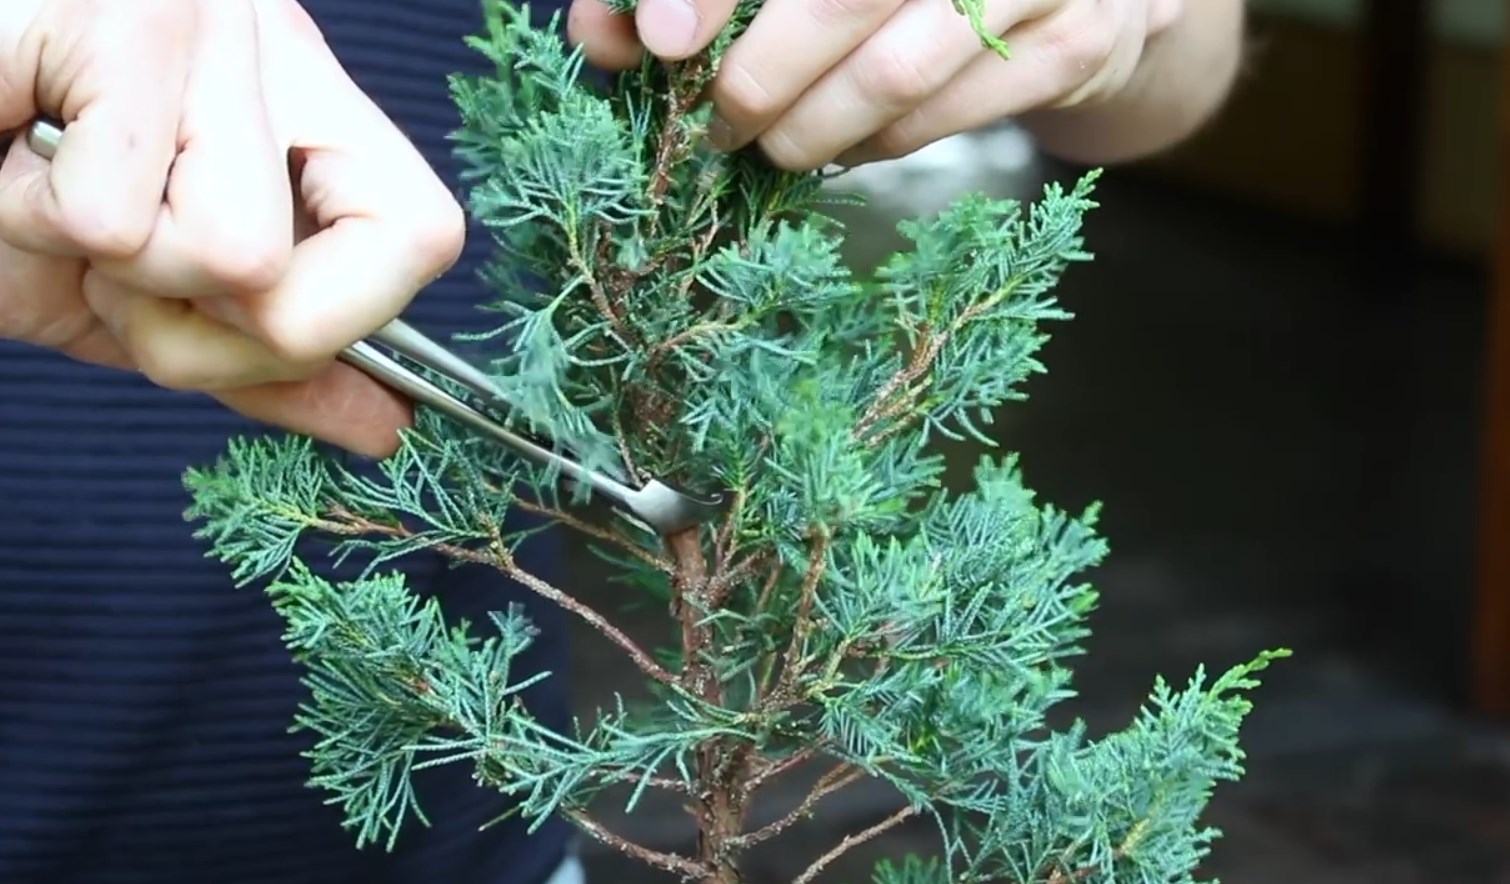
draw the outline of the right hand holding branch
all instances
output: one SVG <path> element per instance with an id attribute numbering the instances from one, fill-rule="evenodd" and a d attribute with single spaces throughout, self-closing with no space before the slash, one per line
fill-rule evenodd
<path id="1" fill-rule="evenodd" d="M 343 71 L 308 15 L 293 0 L 6 0 L 0 7 L 0 131 L 21 131 L 40 115 L 64 123 L 67 134 L 50 164 L 17 138 L 0 167 L 0 336 L 61 350 L 76 359 L 140 372 L 164 387 L 208 393 L 242 414 L 375 456 L 390 453 L 410 417 L 408 403 L 335 359 L 340 350 L 396 317 L 416 293 L 456 261 L 465 232 L 462 211 L 423 158 Z"/>

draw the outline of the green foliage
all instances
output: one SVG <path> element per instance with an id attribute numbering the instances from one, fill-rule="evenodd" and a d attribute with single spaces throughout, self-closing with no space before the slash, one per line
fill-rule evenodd
<path id="1" fill-rule="evenodd" d="M 299 724 L 317 734 L 313 781 L 343 807 L 360 843 L 394 839 L 416 809 L 411 778 L 425 764 L 470 763 L 480 784 L 515 797 L 516 813 L 536 823 L 560 813 L 624 850 L 591 822 L 593 802 L 612 784 L 686 792 L 706 838 L 698 857 L 626 851 L 691 879 L 735 882 L 738 850 L 777 831 L 734 839 L 746 788 L 810 754 L 895 785 L 911 814 L 934 815 L 944 837 L 939 855 L 879 866 L 875 884 L 1000 880 L 1187 882 L 1214 834 L 1197 824 L 1213 786 L 1241 775 L 1238 733 L 1255 673 L 1279 653 L 1178 691 L 1158 681 L 1142 714 L 1125 729 L 1097 739 L 1047 726 L 1049 711 L 1073 695 L 1069 659 L 1079 653 L 1097 597 L 1082 575 L 1106 555 L 1093 508 L 1075 515 L 1035 500 L 1012 453 L 983 459 L 965 493 L 944 492 L 938 437 L 978 439 L 993 412 L 1022 399 L 1050 323 L 1070 318 L 1052 292 L 1070 266 L 1089 259 L 1080 234 L 1096 177 L 1049 187 L 1034 205 L 974 196 L 900 229 L 910 244 L 864 283 L 841 261 L 842 227 L 822 215 L 821 176 L 776 172 L 749 151 L 723 156 L 702 146 L 700 96 L 721 50 L 759 5 L 747 1 L 711 53 L 676 66 L 648 62 L 600 91 L 584 80 L 581 56 L 513 7 L 490 1 L 487 31 L 471 41 L 496 70 L 452 81 L 474 214 L 495 236 L 498 257 L 485 274 L 496 290 L 493 376 L 519 407 L 512 418 L 634 481 L 656 476 L 690 488 L 714 483 L 733 494 L 725 519 L 683 538 L 656 538 L 631 521 L 596 523 L 558 492 L 556 477 L 427 412 L 372 476 L 295 437 L 236 441 L 216 464 L 186 474 L 199 534 L 241 583 L 265 582 L 312 692 Z M 547 674 L 514 671 L 533 629 L 516 610 L 495 615 L 490 630 L 445 623 L 439 602 L 421 602 L 391 565 L 420 550 L 493 567 L 569 610 L 621 646 L 644 673 L 656 701 L 633 711 L 620 703 L 566 734 L 547 730 L 520 701 L 521 690 Z M 638 591 L 671 601 L 677 646 L 647 654 L 604 617 L 519 567 L 513 551 L 531 532 L 506 518 L 522 508 L 586 533 Z M 371 563 L 361 580 L 335 585 L 295 556 L 302 540 L 318 537 Z"/>

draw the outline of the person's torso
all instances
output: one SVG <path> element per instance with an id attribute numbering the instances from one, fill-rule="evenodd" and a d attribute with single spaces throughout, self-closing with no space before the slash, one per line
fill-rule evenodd
<path id="1" fill-rule="evenodd" d="M 210 559 L 184 519 L 183 469 L 213 462 L 231 436 L 257 431 L 207 398 L 161 391 L 135 375 L 78 364 L 51 353 L 0 341 L 0 882 L 7 884 L 398 884 L 432 880 L 460 884 L 534 884 L 558 860 L 565 833 L 553 826 L 529 840 L 518 823 L 478 830 L 504 807 L 499 798 L 473 785 L 463 764 L 432 771 L 425 794 L 434 829 L 413 828 L 399 841 L 397 861 L 377 847 L 358 854 L 325 793 L 307 786 L 309 734 L 288 732 L 305 692 L 280 638 L 282 626 L 258 588 L 235 589 L 224 566 Z M 456 182 L 447 137 L 458 123 L 445 80 L 453 71 L 486 69 L 462 40 L 480 27 L 480 0 L 305 0 L 335 51 L 356 79 L 451 181 Z M 443 593 L 448 613 L 486 624 L 485 612 L 523 602 L 545 630 L 529 664 L 555 673 L 533 698 L 548 723 L 566 725 L 564 625 L 558 612 L 490 572 L 451 569 L 421 556 L 402 562 L 416 586 Z M 406 316 L 438 336 L 485 324 L 477 263 L 488 256 L 488 236 L 474 229 L 465 256 L 452 273 L 422 294 Z M 537 568 L 554 568 L 555 545 L 547 538 L 531 554 Z"/>

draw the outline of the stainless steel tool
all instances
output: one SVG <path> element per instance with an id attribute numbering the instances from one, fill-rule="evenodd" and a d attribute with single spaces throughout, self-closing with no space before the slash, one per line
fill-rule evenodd
<path id="1" fill-rule="evenodd" d="M 476 407 L 460 399 L 383 352 L 378 344 L 453 380 L 493 410 L 512 411 L 512 407 L 488 375 L 447 348 L 401 320 L 394 320 L 367 338 L 348 347 L 339 357 L 402 394 L 494 439 L 518 455 L 558 471 L 562 477 L 588 486 L 660 535 L 669 535 L 713 520 L 724 509 L 725 495 L 695 496 L 654 478 L 637 487 L 600 471 L 590 470 L 575 460 L 507 428 Z M 29 149 L 51 160 L 64 136 L 64 129 L 43 119 L 32 124 L 25 135 Z"/>

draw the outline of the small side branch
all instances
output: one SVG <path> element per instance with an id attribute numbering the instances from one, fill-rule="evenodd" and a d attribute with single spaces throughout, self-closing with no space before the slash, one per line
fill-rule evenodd
<path id="1" fill-rule="evenodd" d="M 905 415 L 925 392 L 930 382 L 929 375 L 942 349 L 960 330 L 999 304 L 1010 292 L 1010 288 L 995 293 L 967 308 L 945 328 L 936 329 L 924 324 L 920 329 L 921 342 L 906 365 L 883 385 L 858 423 L 853 434 L 855 440 L 873 448 L 902 428 L 896 425 L 885 427 L 881 425 Z"/>
<path id="2" fill-rule="evenodd" d="M 651 177 L 650 198 L 659 209 L 673 180 L 673 171 L 688 148 L 690 139 L 684 125 L 685 118 L 703 96 L 703 73 L 709 63 L 707 52 L 699 54 L 675 66 L 669 93 L 665 97 L 667 108 L 655 151 Z M 653 226 L 652 235 L 657 232 Z"/>
<path id="3" fill-rule="evenodd" d="M 860 832 L 845 837 L 839 844 L 816 860 L 800 875 L 794 879 L 793 884 L 810 884 L 823 869 L 853 848 L 889 831 L 917 814 L 917 808 L 908 805 L 880 822 Z"/>
<path id="4" fill-rule="evenodd" d="M 1065 849 L 1056 866 L 1048 878 L 1046 884 L 1073 884 L 1090 877 L 1100 871 L 1100 866 L 1090 865 L 1074 869 L 1070 864 L 1071 856 L 1082 844 L 1076 842 Z M 1112 853 L 1111 862 L 1115 863 L 1128 855 L 1148 832 L 1150 819 L 1144 819 L 1134 826 L 1121 843 Z"/>
<path id="5" fill-rule="evenodd" d="M 485 558 L 501 571 L 532 591 L 574 614 L 594 628 L 599 633 L 622 649 L 645 675 L 663 684 L 676 684 L 676 677 L 658 663 L 625 633 L 592 608 L 521 568 L 505 547 L 497 546 L 492 556 Z"/>
<path id="6" fill-rule="evenodd" d="M 605 783 L 610 784 L 625 782 L 633 784 L 643 784 L 649 788 L 685 795 L 691 794 L 692 790 L 686 782 L 666 777 L 651 776 L 625 769 L 616 769 L 595 777 Z"/>
<path id="7" fill-rule="evenodd" d="M 625 855 L 639 860 L 656 868 L 681 875 L 685 881 L 704 877 L 708 870 L 703 864 L 679 855 L 654 850 L 626 839 L 612 832 L 582 810 L 567 810 L 563 813 L 585 834 Z"/>
<path id="8" fill-rule="evenodd" d="M 811 814 L 815 806 L 824 798 L 865 778 L 865 772 L 848 764 L 840 764 L 824 774 L 798 806 L 781 818 L 755 831 L 737 838 L 734 843 L 741 848 L 757 845 L 776 836 Z"/>
<path id="9" fill-rule="evenodd" d="M 623 312 L 598 277 L 589 263 L 579 240 L 577 230 L 572 226 L 567 229 L 570 264 L 583 279 L 589 290 L 591 300 L 605 319 L 609 321 L 621 339 L 630 344 L 637 342 L 637 337 L 631 329 Z M 601 261 L 612 241 L 612 230 L 600 225 L 595 231 L 598 237 L 598 246 L 594 250 Z"/>
<path id="10" fill-rule="evenodd" d="M 767 764 L 749 778 L 748 788 L 753 791 L 771 780 L 779 777 L 798 767 L 817 756 L 826 743 L 826 739 L 819 742 L 805 746 L 785 758 Z"/>
<path id="11" fill-rule="evenodd" d="M 813 626 L 812 618 L 818 587 L 826 570 L 830 539 L 825 529 L 819 528 L 815 533 L 806 571 L 797 602 L 796 616 L 789 645 L 781 660 L 782 670 L 778 684 L 772 693 L 772 698 L 780 704 L 797 702 L 797 683 L 805 668 L 808 642 Z"/>
<path id="12" fill-rule="evenodd" d="M 649 551 L 614 531 L 588 522 L 560 509 L 521 499 L 516 499 L 514 506 L 523 511 L 544 516 L 589 537 L 608 543 L 662 573 L 670 575 L 674 573 L 674 566 L 670 561 Z"/>
<path id="13" fill-rule="evenodd" d="M 712 577 L 709 588 L 710 604 L 715 607 L 722 605 L 728 598 L 729 594 L 745 580 L 754 574 L 766 562 L 766 556 L 755 554 L 743 559 Z"/>
<path id="14" fill-rule="evenodd" d="M 486 552 L 451 544 L 435 544 L 432 549 L 454 560 L 490 566 L 500 571 L 533 592 L 581 618 L 601 634 L 625 651 L 646 676 L 664 684 L 674 684 L 676 679 L 626 634 L 593 609 L 519 566 L 503 541 L 497 526 L 493 526 L 491 549 Z M 363 517 L 343 508 L 335 508 L 320 527 L 329 533 L 348 536 L 371 534 L 393 537 L 409 537 L 413 533 L 405 526 L 379 523 Z"/>

